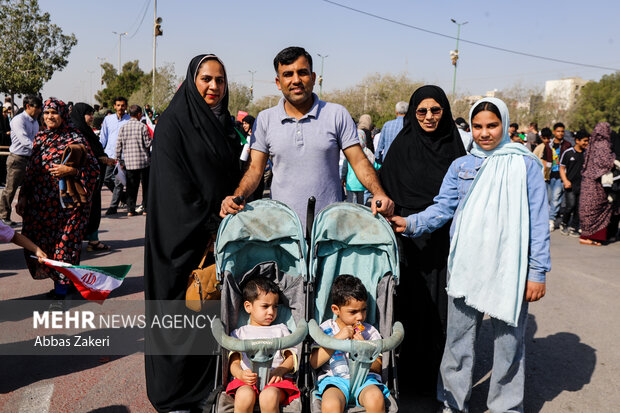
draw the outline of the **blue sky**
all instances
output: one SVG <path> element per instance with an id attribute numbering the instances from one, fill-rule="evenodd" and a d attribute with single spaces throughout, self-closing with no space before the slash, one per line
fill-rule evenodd
<path id="1" fill-rule="evenodd" d="M 289 0 L 229 1 L 159 0 L 157 5 L 164 35 L 158 38 L 157 63 L 173 63 L 178 75 L 184 75 L 191 57 L 204 52 L 214 52 L 224 61 L 231 81 L 250 85 L 250 70 L 255 70 L 255 97 L 278 93 L 274 83 L 273 58 L 281 48 L 293 45 L 305 47 L 315 59 L 314 69 L 319 75 L 321 62 L 317 54 L 328 55 L 325 61 L 323 90 L 328 91 L 352 86 L 371 73 L 408 73 L 411 79 L 439 85 L 447 91 L 452 89 L 453 67 L 450 62 L 449 53 L 457 41 L 425 33 L 343 9 L 320 0 L 294 1 Z M 552 0 L 545 1 L 469 0 L 452 1 L 384 0 L 333 0 L 342 4 L 405 23 L 456 37 L 457 26 L 449 20 L 468 21 L 461 29 L 461 38 L 500 47 L 559 59 L 620 69 L 620 38 L 618 26 L 620 3 L 615 0 L 591 0 L 587 3 Z M 56 96 L 67 100 L 92 102 L 90 91 L 99 88 L 99 57 L 118 65 L 118 36 L 111 31 L 130 33 L 122 39 L 122 62 L 138 59 L 143 70 L 150 71 L 152 67 L 152 38 L 153 0 L 118 1 L 40 0 L 40 8 L 51 13 L 52 22 L 78 37 L 78 45 L 72 50 L 67 67 L 53 76 L 43 89 L 43 97 Z M 544 80 L 575 76 L 596 80 L 614 71 L 589 68 L 525 57 L 461 43 L 457 80 L 457 93 L 482 94 L 488 90 L 508 88 L 517 84 L 525 86 L 544 86 Z M 137 27 L 148 2 L 148 8 L 142 26 Z"/>

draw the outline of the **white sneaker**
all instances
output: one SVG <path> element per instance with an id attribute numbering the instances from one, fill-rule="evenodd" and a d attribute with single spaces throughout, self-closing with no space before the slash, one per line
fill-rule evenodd
<path id="1" fill-rule="evenodd" d="M 549 226 L 550 232 L 552 232 L 556 229 L 555 226 L 555 222 L 553 220 L 549 220 Z"/>

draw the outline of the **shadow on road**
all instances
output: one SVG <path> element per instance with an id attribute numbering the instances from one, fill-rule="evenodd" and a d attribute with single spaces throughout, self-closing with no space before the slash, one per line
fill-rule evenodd
<path id="1" fill-rule="evenodd" d="M 572 333 L 561 332 L 542 338 L 535 336 L 537 329 L 536 317 L 529 313 L 526 335 L 526 363 L 525 412 L 540 412 L 545 403 L 551 401 L 564 391 L 574 392 L 581 389 L 590 382 L 596 363 L 596 349 L 580 341 L 580 337 Z M 474 371 L 474 383 L 478 383 L 473 389 L 470 401 L 470 412 L 475 413 L 486 411 L 486 399 L 489 387 L 489 375 L 491 371 L 493 358 L 493 334 L 491 321 L 487 319 L 483 321 L 476 347 L 476 367 Z"/>
<path id="2" fill-rule="evenodd" d="M 89 411 L 88 413 L 129 413 L 130 411 L 126 406 L 120 405 L 111 405 L 113 406 L 108 406 Z"/>

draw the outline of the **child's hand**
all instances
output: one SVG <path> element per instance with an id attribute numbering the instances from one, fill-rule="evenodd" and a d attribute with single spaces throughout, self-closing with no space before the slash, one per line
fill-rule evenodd
<path id="1" fill-rule="evenodd" d="M 239 379 L 245 383 L 249 385 L 253 385 L 256 384 L 257 380 L 257 373 L 253 373 L 251 369 L 245 369 L 247 370 L 243 370 L 243 371 L 240 378 Z"/>
<path id="2" fill-rule="evenodd" d="M 344 327 L 338 332 L 338 333 L 334 335 L 334 338 L 341 339 L 349 339 L 353 337 L 354 333 L 354 326 L 350 326 L 348 325 Z"/>
<path id="3" fill-rule="evenodd" d="M 389 218 L 390 222 L 395 233 L 402 233 L 406 230 L 407 226 L 407 222 L 406 222 L 405 218 L 398 216 L 393 216 Z"/>
<path id="4" fill-rule="evenodd" d="M 527 281 L 526 290 L 526 294 L 525 298 L 527 302 L 534 302 L 540 300 L 545 295 L 546 291 L 546 284 L 537 282 Z"/>
<path id="5" fill-rule="evenodd" d="M 46 253 L 43 251 L 42 251 L 38 246 L 34 252 L 35 254 L 39 259 L 39 263 L 40 261 L 42 264 L 42 259 L 47 257 Z"/>
<path id="6" fill-rule="evenodd" d="M 364 338 L 361 333 L 362 332 L 355 332 L 352 338 L 354 340 L 362 340 L 363 342 Z"/>
<path id="7" fill-rule="evenodd" d="M 271 376 L 269 381 L 268 384 L 271 384 L 280 382 L 283 380 L 283 376 L 285 375 L 287 371 L 285 368 L 279 367 L 274 369 L 273 369 L 270 375 Z"/>

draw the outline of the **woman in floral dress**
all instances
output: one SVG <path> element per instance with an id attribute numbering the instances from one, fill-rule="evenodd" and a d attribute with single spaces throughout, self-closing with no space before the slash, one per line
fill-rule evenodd
<path id="1" fill-rule="evenodd" d="M 90 202 L 95 184 L 99 174 L 99 166 L 85 138 L 76 130 L 70 127 L 68 121 L 68 109 L 65 103 L 54 98 L 49 98 L 43 106 L 44 129 L 37 134 L 33 143 L 33 151 L 27 169 L 16 210 L 23 218 L 23 228 L 22 233 L 39 245 L 49 258 L 73 264 L 79 264 L 82 240 L 90 211 Z M 54 282 L 53 299 L 64 300 L 71 282 L 60 273 L 30 258 L 30 253 L 26 253 L 28 267 L 34 279 L 52 278 Z M 73 179 L 85 189 L 87 202 L 68 207 L 62 207 L 59 192 L 59 182 L 60 178 Z M 73 167 L 60 164 L 65 148 L 73 144 L 82 144 L 86 149 L 86 158 L 81 167 Z"/>

